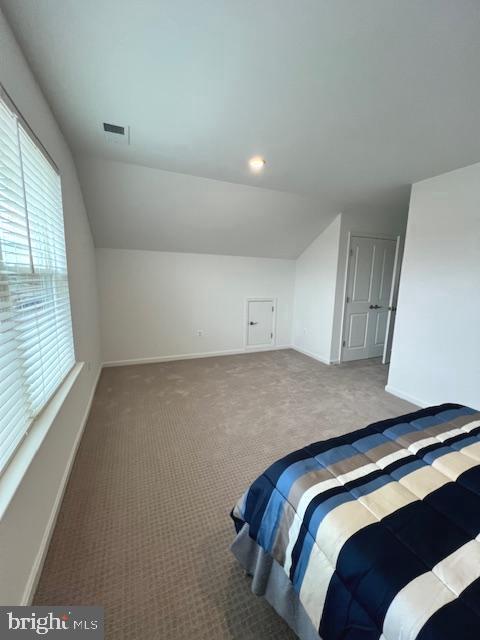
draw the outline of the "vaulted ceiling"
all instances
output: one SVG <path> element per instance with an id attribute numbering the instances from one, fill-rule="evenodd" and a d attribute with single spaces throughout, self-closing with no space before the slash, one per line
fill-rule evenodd
<path id="1" fill-rule="evenodd" d="M 226 252 L 293 257 L 339 212 L 368 204 L 390 208 L 407 207 L 410 183 L 480 160 L 480 3 L 476 0 L 175 0 L 0 0 L 2 6 L 79 162 L 82 185 L 97 243 L 144 245 L 154 236 L 153 248 Z M 144 182 L 154 186 L 142 194 L 150 212 L 141 236 L 124 235 L 115 228 L 115 210 L 121 218 L 131 214 L 111 182 L 136 190 Z M 213 218 L 208 195 L 224 188 L 180 178 L 167 171 L 232 183 L 224 192 L 233 199 L 223 222 L 239 234 L 234 248 L 225 245 L 225 234 L 216 236 L 223 206 L 215 202 Z M 130 127 L 130 146 L 107 142 L 100 126 L 105 121 Z M 211 241 L 202 241 L 194 224 L 188 233 L 195 197 L 199 224 L 211 229 Z M 257 153 L 265 157 L 268 163 L 260 176 L 249 173 L 246 160 Z M 240 197 L 234 183 L 255 187 L 247 198 Z M 193 192 L 174 207 L 176 189 Z M 97 176 L 110 175 L 103 193 Z M 259 188 L 277 192 L 277 196 L 259 195 Z M 261 238 L 253 251 L 249 244 L 252 237 Z"/>

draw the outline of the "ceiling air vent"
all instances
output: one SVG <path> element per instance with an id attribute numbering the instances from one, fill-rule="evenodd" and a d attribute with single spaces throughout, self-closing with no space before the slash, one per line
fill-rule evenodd
<path id="1" fill-rule="evenodd" d="M 104 122 L 102 125 L 104 133 L 106 139 L 108 143 L 123 144 L 129 145 L 129 127 Z"/>
<path id="2" fill-rule="evenodd" d="M 104 122 L 103 125 L 104 131 L 111 133 L 119 134 L 121 135 L 125 135 L 125 127 Z"/>

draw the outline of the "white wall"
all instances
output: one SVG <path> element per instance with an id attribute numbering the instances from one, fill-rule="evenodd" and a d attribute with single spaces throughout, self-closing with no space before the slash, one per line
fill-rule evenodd
<path id="1" fill-rule="evenodd" d="M 276 346 L 290 346 L 295 264 L 292 260 L 162 252 L 97 249 L 97 261 L 103 360 L 107 362 L 117 362 L 159 359 L 171 356 L 227 352 L 243 350 L 245 331 L 245 300 L 249 297 L 277 297 L 277 319 Z M 196 334 L 199 329 L 205 333 L 201 338 Z"/>
<path id="2" fill-rule="evenodd" d="M 87 362 L 19 487 L 0 524 L 0 604 L 19 604 L 27 597 L 35 575 L 32 570 L 40 556 L 48 524 L 75 439 L 80 430 L 99 371 L 99 340 L 94 247 L 72 156 L 50 111 L 3 16 L 0 11 L 0 79 L 22 113 L 54 159 L 61 171 L 65 219 L 65 226 L 75 347 L 77 360 Z"/>
<path id="3" fill-rule="evenodd" d="M 410 207 L 391 363 L 387 390 L 421 405 L 441 403 L 450 401 L 462 403 L 480 410 L 480 163 L 417 183 L 413 186 Z"/>
<path id="4" fill-rule="evenodd" d="M 336 282 L 335 304 L 332 339 L 332 361 L 338 361 L 340 357 L 341 329 L 344 306 L 345 283 L 347 272 L 347 257 L 349 245 L 349 234 L 380 234 L 381 237 L 386 236 L 394 238 L 400 235 L 401 243 L 400 249 L 402 253 L 408 214 L 408 209 L 403 207 L 393 208 L 384 208 L 361 207 L 341 214 L 341 224 Z"/>
<path id="5" fill-rule="evenodd" d="M 290 345 L 324 362 L 335 362 L 339 359 L 340 324 L 343 313 L 343 295 L 349 232 L 377 233 L 394 237 L 404 234 L 407 211 L 367 209 L 338 215 L 296 260 L 226 256 L 219 255 L 113 249 L 97 249 L 97 260 L 103 362 L 120 363 L 199 354 L 212 354 L 242 350 L 244 346 L 244 307 L 246 297 L 278 297 L 276 345 L 282 346 Z M 199 328 L 205 333 L 201 338 L 196 334 Z"/>
<path id="6" fill-rule="evenodd" d="M 340 215 L 323 231 L 301 255 L 297 260 L 296 265 L 295 295 L 293 333 L 293 346 L 299 350 L 326 363 L 330 363 L 337 270 L 341 223 L 341 217 Z"/>

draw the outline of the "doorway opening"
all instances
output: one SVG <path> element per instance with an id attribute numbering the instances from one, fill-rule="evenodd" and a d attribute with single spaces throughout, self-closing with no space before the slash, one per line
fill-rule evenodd
<path id="1" fill-rule="evenodd" d="M 400 266 L 399 261 L 400 237 L 393 238 L 364 235 L 351 235 L 349 249 L 341 351 L 341 361 L 346 362 L 356 360 L 381 357 L 384 364 L 389 364 L 391 350 L 398 292 Z"/>

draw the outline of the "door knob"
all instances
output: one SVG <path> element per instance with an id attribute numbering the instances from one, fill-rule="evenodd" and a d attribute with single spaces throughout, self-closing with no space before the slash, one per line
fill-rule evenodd
<path id="1" fill-rule="evenodd" d="M 251 321 L 250 320 L 249 325 L 255 325 L 259 323 L 257 322 Z"/>

